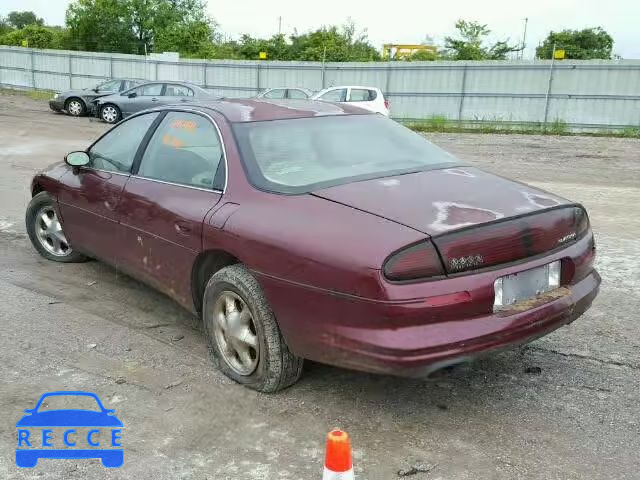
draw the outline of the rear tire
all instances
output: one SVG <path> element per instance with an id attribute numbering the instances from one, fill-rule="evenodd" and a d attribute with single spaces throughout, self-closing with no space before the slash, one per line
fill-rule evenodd
<path id="1" fill-rule="evenodd" d="M 245 266 L 236 264 L 221 269 L 210 278 L 205 288 L 202 313 L 205 332 L 208 338 L 209 349 L 213 363 L 228 377 L 249 388 L 268 393 L 279 391 L 297 382 L 302 373 L 303 359 L 294 355 L 287 346 L 278 326 L 274 315 L 258 282 Z"/>
<path id="2" fill-rule="evenodd" d="M 32 198 L 27 208 L 25 217 L 26 225 L 26 229 L 31 242 L 40 255 L 49 260 L 64 263 L 80 262 L 88 260 L 85 256 L 73 250 L 66 238 L 53 200 L 47 192 L 40 192 Z"/>
<path id="3" fill-rule="evenodd" d="M 122 115 L 120 109 L 116 105 L 112 104 L 107 104 L 102 106 L 100 112 L 100 118 L 107 123 L 112 124 L 117 123 L 121 119 Z"/>
<path id="4" fill-rule="evenodd" d="M 85 105 L 83 101 L 79 99 L 74 97 L 69 99 L 65 103 L 65 109 L 69 115 L 74 116 L 80 116 L 84 114 L 86 110 Z"/>

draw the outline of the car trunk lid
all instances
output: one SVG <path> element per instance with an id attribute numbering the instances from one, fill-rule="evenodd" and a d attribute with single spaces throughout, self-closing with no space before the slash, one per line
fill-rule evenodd
<path id="1" fill-rule="evenodd" d="M 367 212 L 412 228 L 430 236 L 438 235 L 463 228 L 564 205 L 571 204 L 567 200 L 541 190 L 471 167 L 453 167 L 350 183 L 315 191 L 315 196 Z"/>

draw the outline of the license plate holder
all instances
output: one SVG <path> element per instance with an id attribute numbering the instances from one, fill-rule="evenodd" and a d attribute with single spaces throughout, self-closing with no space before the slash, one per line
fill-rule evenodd
<path id="1" fill-rule="evenodd" d="M 529 300 L 559 287 L 561 266 L 559 260 L 542 266 L 508 275 L 498 278 L 494 283 L 494 311 L 507 309 L 516 304 L 520 301 Z"/>

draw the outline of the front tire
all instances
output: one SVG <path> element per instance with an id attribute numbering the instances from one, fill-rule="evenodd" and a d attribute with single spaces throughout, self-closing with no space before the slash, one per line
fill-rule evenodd
<path id="1" fill-rule="evenodd" d="M 291 353 L 282 336 L 274 315 L 258 282 L 245 266 L 236 264 L 224 268 L 212 275 L 205 288 L 202 311 L 204 328 L 208 338 L 209 349 L 213 363 L 228 377 L 249 388 L 268 393 L 279 391 L 297 382 L 302 373 L 303 359 Z"/>
<path id="2" fill-rule="evenodd" d="M 100 114 L 100 118 L 107 123 L 112 124 L 117 123 L 121 118 L 121 112 L 119 108 L 115 105 L 111 104 L 108 104 L 101 107 Z"/>
<path id="3" fill-rule="evenodd" d="M 73 250 L 64 233 L 53 200 L 47 192 L 40 192 L 32 198 L 27 208 L 25 217 L 27 233 L 35 249 L 45 258 L 52 261 L 67 263 L 85 261 L 86 257 L 79 253 Z"/>
<path id="4" fill-rule="evenodd" d="M 78 117 L 85 113 L 86 108 L 84 103 L 80 99 L 76 98 L 72 98 L 67 100 L 65 104 L 65 109 L 69 115 Z"/>

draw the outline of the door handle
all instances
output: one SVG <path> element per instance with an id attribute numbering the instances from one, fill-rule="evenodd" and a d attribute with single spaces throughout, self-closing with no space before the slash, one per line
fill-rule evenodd
<path id="1" fill-rule="evenodd" d="M 151 99 L 151 101 L 156 102 L 158 101 L 158 99 L 154 97 Z"/>
<path id="2" fill-rule="evenodd" d="M 188 102 L 188 99 L 183 98 L 179 101 L 184 102 Z"/>
<path id="3" fill-rule="evenodd" d="M 191 230 L 190 226 L 185 222 L 177 221 L 174 225 L 177 232 L 181 234 L 188 234 L 192 231 Z"/>

